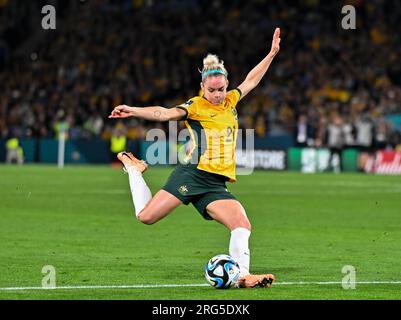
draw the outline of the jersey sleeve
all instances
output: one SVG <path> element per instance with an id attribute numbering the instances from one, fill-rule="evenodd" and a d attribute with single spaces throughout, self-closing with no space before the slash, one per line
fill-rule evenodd
<path id="1" fill-rule="evenodd" d="M 186 102 L 180 105 L 179 105 L 175 107 L 183 110 L 186 112 L 186 116 L 183 117 L 182 120 L 191 119 L 195 118 L 197 114 L 197 110 L 196 103 L 194 99 L 191 99 Z"/>
<path id="2" fill-rule="evenodd" d="M 230 105 L 235 108 L 241 97 L 242 93 L 240 89 L 236 88 L 237 89 L 232 90 L 227 93 L 227 98 L 230 102 Z"/>

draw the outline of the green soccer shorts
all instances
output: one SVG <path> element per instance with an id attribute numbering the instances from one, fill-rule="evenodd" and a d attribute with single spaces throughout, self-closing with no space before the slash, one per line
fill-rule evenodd
<path id="1" fill-rule="evenodd" d="M 212 201 L 227 199 L 236 199 L 227 189 L 226 184 L 227 178 L 223 176 L 200 170 L 198 170 L 194 164 L 185 165 L 179 164 L 172 173 L 165 184 L 162 189 L 172 194 L 186 205 L 192 203 L 199 213 L 207 220 L 213 220 L 207 212 L 206 208 Z"/>

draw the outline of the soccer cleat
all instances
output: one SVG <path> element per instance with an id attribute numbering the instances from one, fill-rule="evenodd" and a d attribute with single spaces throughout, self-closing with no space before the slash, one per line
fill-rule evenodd
<path id="1" fill-rule="evenodd" d="M 275 281 L 275 279 L 274 275 L 270 274 L 258 275 L 253 275 L 249 274 L 239 279 L 236 285 L 236 287 L 241 288 L 246 288 L 263 287 L 261 288 L 271 287 L 273 282 Z"/>
<path id="2" fill-rule="evenodd" d="M 141 173 L 145 172 L 147 170 L 148 166 L 145 161 L 141 160 L 138 159 L 133 156 L 132 153 L 123 151 L 123 152 L 118 153 L 117 158 L 122 162 L 124 171 L 127 172 L 127 171 L 130 167 L 134 167 L 135 169 Z"/>

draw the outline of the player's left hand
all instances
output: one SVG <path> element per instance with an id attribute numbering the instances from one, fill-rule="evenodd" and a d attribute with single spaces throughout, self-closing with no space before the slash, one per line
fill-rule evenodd
<path id="1" fill-rule="evenodd" d="M 126 105 L 120 105 L 114 108 L 109 116 L 109 118 L 124 118 L 131 117 L 132 115 L 132 108 Z"/>
<path id="2" fill-rule="evenodd" d="M 280 40 L 281 42 L 280 33 L 280 28 L 276 28 L 273 37 L 272 44 L 270 53 L 274 56 L 279 52 L 280 48 Z"/>

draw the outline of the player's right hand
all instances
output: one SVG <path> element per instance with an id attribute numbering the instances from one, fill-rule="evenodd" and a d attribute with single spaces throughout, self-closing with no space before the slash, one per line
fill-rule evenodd
<path id="1" fill-rule="evenodd" d="M 132 108 L 126 105 L 120 105 L 114 108 L 109 116 L 109 118 L 126 118 L 132 116 Z"/>
<path id="2" fill-rule="evenodd" d="M 270 51 L 274 56 L 279 52 L 280 48 L 280 41 L 281 43 L 280 32 L 281 32 L 280 28 L 276 28 L 274 33 L 272 42 L 271 51 Z"/>

